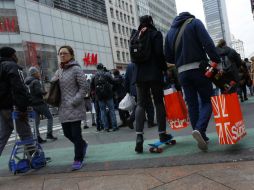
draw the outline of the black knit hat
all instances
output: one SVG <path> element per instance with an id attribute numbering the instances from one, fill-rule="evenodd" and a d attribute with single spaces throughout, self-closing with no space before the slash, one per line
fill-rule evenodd
<path id="1" fill-rule="evenodd" d="M 16 50 L 10 47 L 4 47 L 0 48 L 0 57 L 9 58 L 11 58 L 14 53 L 15 55 L 16 51 Z"/>
<path id="2" fill-rule="evenodd" d="M 104 69 L 104 65 L 102 63 L 98 63 L 97 66 L 97 70 L 103 70 Z"/>

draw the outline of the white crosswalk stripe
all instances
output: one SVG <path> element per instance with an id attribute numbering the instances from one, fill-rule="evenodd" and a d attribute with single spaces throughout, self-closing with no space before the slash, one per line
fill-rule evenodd
<path id="1" fill-rule="evenodd" d="M 40 134 L 44 134 L 47 133 L 47 126 L 43 126 L 39 128 Z M 53 131 L 55 131 L 63 128 L 61 126 L 59 123 L 58 125 L 54 125 L 53 127 Z M 8 142 L 13 141 L 15 140 L 15 136 L 14 131 L 8 141 Z"/>

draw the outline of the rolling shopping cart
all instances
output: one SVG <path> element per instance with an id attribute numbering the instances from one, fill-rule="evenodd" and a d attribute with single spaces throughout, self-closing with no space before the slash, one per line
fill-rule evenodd
<path id="1" fill-rule="evenodd" d="M 28 120 L 30 125 L 32 129 L 32 138 L 30 139 L 22 140 L 18 138 L 16 121 L 20 117 L 20 113 L 14 105 L 14 108 L 12 114 L 12 118 L 14 127 L 15 139 L 15 143 L 12 151 L 11 154 L 9 162 L 9 169 L 14 175 L 18 173 L 24 173 L 30 170 L 31 169 L 38 169 L 43 167 L 46 166 L 47 160 L 45 157 L 44 151 L 43 150 L 37 139 L 37 134 L 35 122 L 35 111 L 30 107 L 28 108 L 27 113 Z"/>

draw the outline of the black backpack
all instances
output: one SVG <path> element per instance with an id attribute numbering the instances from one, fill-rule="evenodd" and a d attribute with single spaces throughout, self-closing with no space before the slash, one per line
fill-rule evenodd
<path id="1" fill-rule="evenodd" d="M 98 98 L 98 100 L 104 100 L 108 99 L 112 97 L 112 86 L 109 82 L 105 73 L 101 73 L 95 76 L 95 91 L 96 95 Z"/>
<path id="2" fill-rule="evenodd" d="M 222 56 L 222 69 L 225 74 L 231 76 L 235 81 L 239 81 L 239 75 L 238 77 L 239 70 L 236 65 L 236 64 L 230 57 L 230 53 L 224 56 Z"/>
<path id="3" fill-rule="evenodd" d="M 133 63 L 140 64 L 144 63 L 148 61 L 151 55 L 152 49 L 151 38 L 150 33 L 148 28 L 147 30 L 140 35 L 140 31 L 134 31 L 132 37 L 131 35 L 130 44 L 130 52 L 131 60 Z"/>

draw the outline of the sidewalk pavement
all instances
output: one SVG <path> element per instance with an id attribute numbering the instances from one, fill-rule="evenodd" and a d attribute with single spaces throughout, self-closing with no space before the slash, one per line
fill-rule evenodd
<path id="1" fill-rule="evenodd" d="M 36 175 L 27 174 L 10 177 L 0 177 L 0 190 L 21 190 L 25 189 L 34 190 L 101 190 L 99 189 L 108 190 L 142 190 L 151 189 L 156 190 L 167 189 L 186 190 L 184 189 L 193 190 L 201 190 L 205 189 L 210 190 L 225 190 L 232 189 L 237 190 L 254 189 L 254 161 L 250 161 L 246 162 L 237 162 L 214 164 L 193 165 L 189 165 L 173 167 L 149 168 L 145 169 L 134 169 L 120 170 L 104 171 L 90 172 L 80 171 L 58 174 Z"/>

